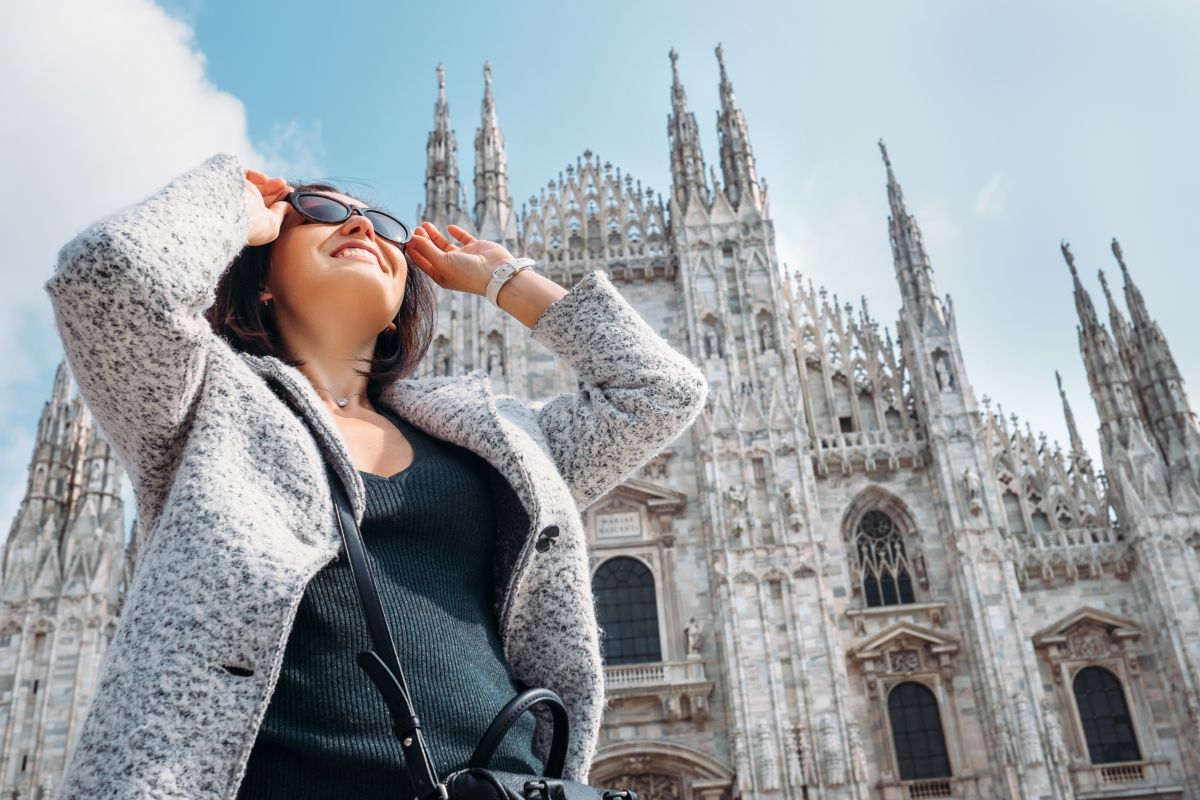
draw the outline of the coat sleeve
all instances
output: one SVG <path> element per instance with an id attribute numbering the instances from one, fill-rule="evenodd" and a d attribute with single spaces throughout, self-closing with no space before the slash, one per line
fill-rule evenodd
<path id="1" fill-rule="evenodd" d="M 121 459 L 140 495 L 168 489 L 179 438 L 199 389 L 209 345 L 219 341 L 201 314 L 212 302 L 219 277 L 245 244 L 248 227 L 241 166 L 235 157 L 219 153 L 171 182 L 154 196 L 94 223 L 60 249 L 54 275 L 45 283 L 67 359 L 83 399 Z"/>
<path id="2" fill-rule="evenodd" d="M 573 367 L 579 382 L 578 392 L 564 392 L 534 407 L 540 429 L 547 440 L 553 458 L 581 511 L 631 474 L 686 430 L 706 403 L 708 386 L 701 370 L 654 331 L 615 289 L 606 273 L 599 269 L 584 276 L 577 284 L 545 310 L 531 329 L 531 336 Z"/>

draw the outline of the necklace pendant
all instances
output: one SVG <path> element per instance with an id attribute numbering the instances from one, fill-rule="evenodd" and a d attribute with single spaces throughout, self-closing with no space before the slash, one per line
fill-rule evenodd
<path id="1" fill-rule="evenodd" d="M 348 397 L 344 398 L 338 398 L 334 401 L 339 408 L 343 408 L 349 403 L 349 398 Z"/>

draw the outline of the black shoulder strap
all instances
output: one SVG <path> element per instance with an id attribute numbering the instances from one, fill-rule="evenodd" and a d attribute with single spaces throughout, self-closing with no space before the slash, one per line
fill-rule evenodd
<path id="1" fill-rule="evenodd" d="M 347 491 L 328 463 L 326 468 L 337 514 L 337 520 L 371 637 L 375 649 L 359 653 L 357 660 L 382 695 L 394 722 L 394 731 L 401 744 L 406 766 L 418 798 L 447 798 L 447 791 L 436 775 L 398 658 L 393 640 L 367 559 L 359 528 L 354 518 Z"/>
<path id="2" fill-rule="evenodd" d="M 418 800 L 448 800 L 447 789 L 437 776 L 411 698 L 369 564 L 359 528 L 355 520 L 347 489 L 326 458 L 325 465 L 337 522 L 374 648 L 358 654 L 357 661 L 380 692 L 393 719 L 393 730 L 400 742 L 406 766 Z M 268 381 L 268 385 L 307 427 L 307 421 L 288 393 Z"/>

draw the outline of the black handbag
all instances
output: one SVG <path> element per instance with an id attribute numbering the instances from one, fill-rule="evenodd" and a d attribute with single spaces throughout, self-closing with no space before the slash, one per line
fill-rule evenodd
<path id="1" fill-rule="evenodd" d="M 416 792 L 416 800 L 639 800 L 635 791 L 607 789 L 562 779 L 568 739 L 569 719 L 563 702 L 555 692 L 545 688 L 528 688 L 520 692 L 498 713 L 481 738 L 466 768 L 453 772 L 440 781 L 436 775 L 411 698 L 365 552 L 365 548 L 343 483 L 328 465 L 326 465 L 340 531 L 374 648 L 358 654 L 357 661 L 381 693 L 393 720 L 393 730 L 401 745 L 405 766 Z M 552 742 L 542 777 L 488 769 L 490 758 L 516 719 L 540 703 L 549 707 L 553 721 Z"/>

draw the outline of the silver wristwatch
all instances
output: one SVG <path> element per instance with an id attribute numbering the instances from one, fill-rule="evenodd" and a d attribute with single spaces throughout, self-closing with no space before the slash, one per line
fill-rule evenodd
<path id="1" fill-rule="evenodd" d="M 502 286 L 515 275 L 523 270 L 531 268 L 536 262 L 530 258 L 521 257 L 511 259 L 503 263 L 493 271 L 491 279 L 486 288 L 486 297 L 493 305 L 499 308 L 497 300 L 498 294 Z"/>

